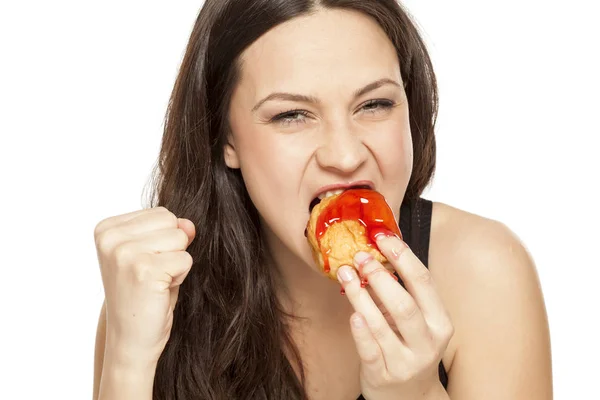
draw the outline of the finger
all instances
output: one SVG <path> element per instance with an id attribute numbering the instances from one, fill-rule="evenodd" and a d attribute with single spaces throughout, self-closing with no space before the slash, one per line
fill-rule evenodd
<path id="1" fill-rule="evenodd" d="M 422 313 L 414 299 L 410 295 L 391 275 L 383 266 L 368 253 L 364 252 L 358 252 L 354 259 L 356 267 L 363 271 L 363 279 L 367 278 L 370 286 L 392 318 L 404 342 L 409 348 L 418 350 L 429 349 L 431 344 L 431 337 L 427 323 Z"/>
<path id="2" fill-rule="evenodd" d="M 344 289 L 346 296 L 355 310 L 363 316 L 370 331 L 376 341 L 380 347 L 385 359 L 396 359 L 400 354 L 400 347 L 404 347 L 396 334 L 391 328 L 383 315 L 370 296 L 366 288 L 361 287 L 360 280 L 354 268 L 343 264 L 338 270 L 338 278 Z"/>
<path id="3" fill-rule="evenodd" d="M 385 374 L 387 369 L 384 356 L 379 345 L 370 331 L 365 320 L 360 313 L 354 313 L 350 319 L 351 330 L 352 334 L 362 366 L 364 373 L 374 376 L 381 376 Z"/>
<path id="4" fill-rule="evenodd" d="M 187 234 L 188 238 L 188 247 L 194 239 L 196 234 L 195 226 L 192 221 L 188 220 L 189 219 L 178 218 L 178 228 L 181 229 Z"/>
<path id="5" fill-rule="evenodd" d="M 403 241 L 394 236 L 379 236 L 376 240 L 379 249 L 398 273 L 404 283 L 405 287 L 417 304 L 423 314 L 424 318 L 430 326 L 441 323 L 448 318 L 444 305 L 436 289 L 430 272 Z"/>
<path id="6" fill-rule="evenodd" d="M 154 253 L 158 253 L 180 251 L 186 250 L 188 243 L 189 237 L 182 229 L 174 228 L 170 228 L 147 232 L 139 236 L 127 243 L 141 252 Z"/>
<path id="7" fill-rule="evenodd" d="M 159 212 L 166 210 L 164 207 L 154 207 L 156 208 L 138 210 L 124 214 L 107 218 L 101 221 L 96 225 L 95 232 L 96 234 L 100 234 L 108 229 L 115 227 L 141 215 L 150 213 Z"/>
<path id="8" fill-rule="evenodd" d="M 119 225 L 118 229 L 120 233 L 131 236 L 136 236 L 151 231 L 170 228 L 178 228 L 178 218 L 171 212 L 166 209 L 159 209 L 149 213 L 137 215 L 137 216 L 126 221 Z"/>
<path id="9" fill-rule="evenodd" d="M 156 254 L 152 256 L 152 262 L 158 275 L 157 280 L 163 281 L 169 284 L 171 288 L 181 285 L 187 276 L 193 264 L 193 260 L 190 254 L 185 251 L 176 251 Z"/>

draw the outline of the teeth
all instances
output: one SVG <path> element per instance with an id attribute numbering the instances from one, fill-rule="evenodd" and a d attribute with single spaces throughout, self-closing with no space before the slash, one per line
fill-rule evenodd
<path id="1" fill-rule="evenodd" d="M 336 189 L 338 190 L 327 191 L 323 193 L 322 193 L 317 197 L 321 200 L 327 197 L 328 197 L 342 193 L 345 190 L 341 189 Z"/>

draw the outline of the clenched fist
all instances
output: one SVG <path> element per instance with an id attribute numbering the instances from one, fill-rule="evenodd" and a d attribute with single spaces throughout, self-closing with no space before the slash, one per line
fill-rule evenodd
<path id="1" fill-rule="evenodd" d="M 96 226 L 94 234 L 105 294 L 106 310 L 106 338 L 107 348 L 117 348 L 131 360 L 157 362 L 168 340 L 173 322 L 173 312 L 178 296 L 179 286 L 185 279 L 192 266 L 193 260 L 186 250 L 195 237 L 195 226 L 190 220 L 178 218 L 164 207 L 156 207 L 105 219 Z"/>

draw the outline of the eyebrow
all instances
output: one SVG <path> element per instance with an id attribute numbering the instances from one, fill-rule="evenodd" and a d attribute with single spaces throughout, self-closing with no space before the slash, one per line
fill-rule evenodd
<path id="1" fill-rule="evenodd" d="M 282 92 L 276 92 L 269 95 L 261 100 L 253 107 L 252 112 L 254 112 L 266 102 L 275 100 L 294 101 L 319 104 L 320 103 L 319 99 L 313 96 Z M 367 93 L 386 85 L 391 84 L 398 87 L 403 87 L 399 83 L 394 80 L 388 78 L 384 78 L 373 82 L 359 89 L 354 92 L 354 98 L 357 98 Z"/>

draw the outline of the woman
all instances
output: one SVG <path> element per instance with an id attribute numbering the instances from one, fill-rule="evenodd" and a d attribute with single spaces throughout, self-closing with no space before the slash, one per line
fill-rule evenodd
<path id="1" fill-rule="evenodd" d="M 515 236 L 502 224 L 419 197 L 433 175 L 435 163 L 434 125 L 437 108 L 436 81 L 427 52 L 408 14 L 393 0 L 207 0 L 199 14 L 173 91 L 166 122 L 152 208 L 110 218 L 97 224 L 95 235 L 106 297 L 100 318 L 97 338 L 94 397 L 104 399 L 449 399 L 548 399 L 552 397 L 549 337 L 543 301 L 533 262 Z M 363 253 L 356 253 L 353 266 L 338 269 L 339 284 L 324 277 L 313 261 L 304 233 L 312 201 L 332 188 L 346 188 L 361 184 L 382 193 L 398 217 L 406 243 L 394 236 L 379 238 L 377 244 L 404 283 L 404 288 L 388 274 L 377 274 L 383 266 Z M 362 288 L 355 267 L 369 275 L 369 287 Z"/>

